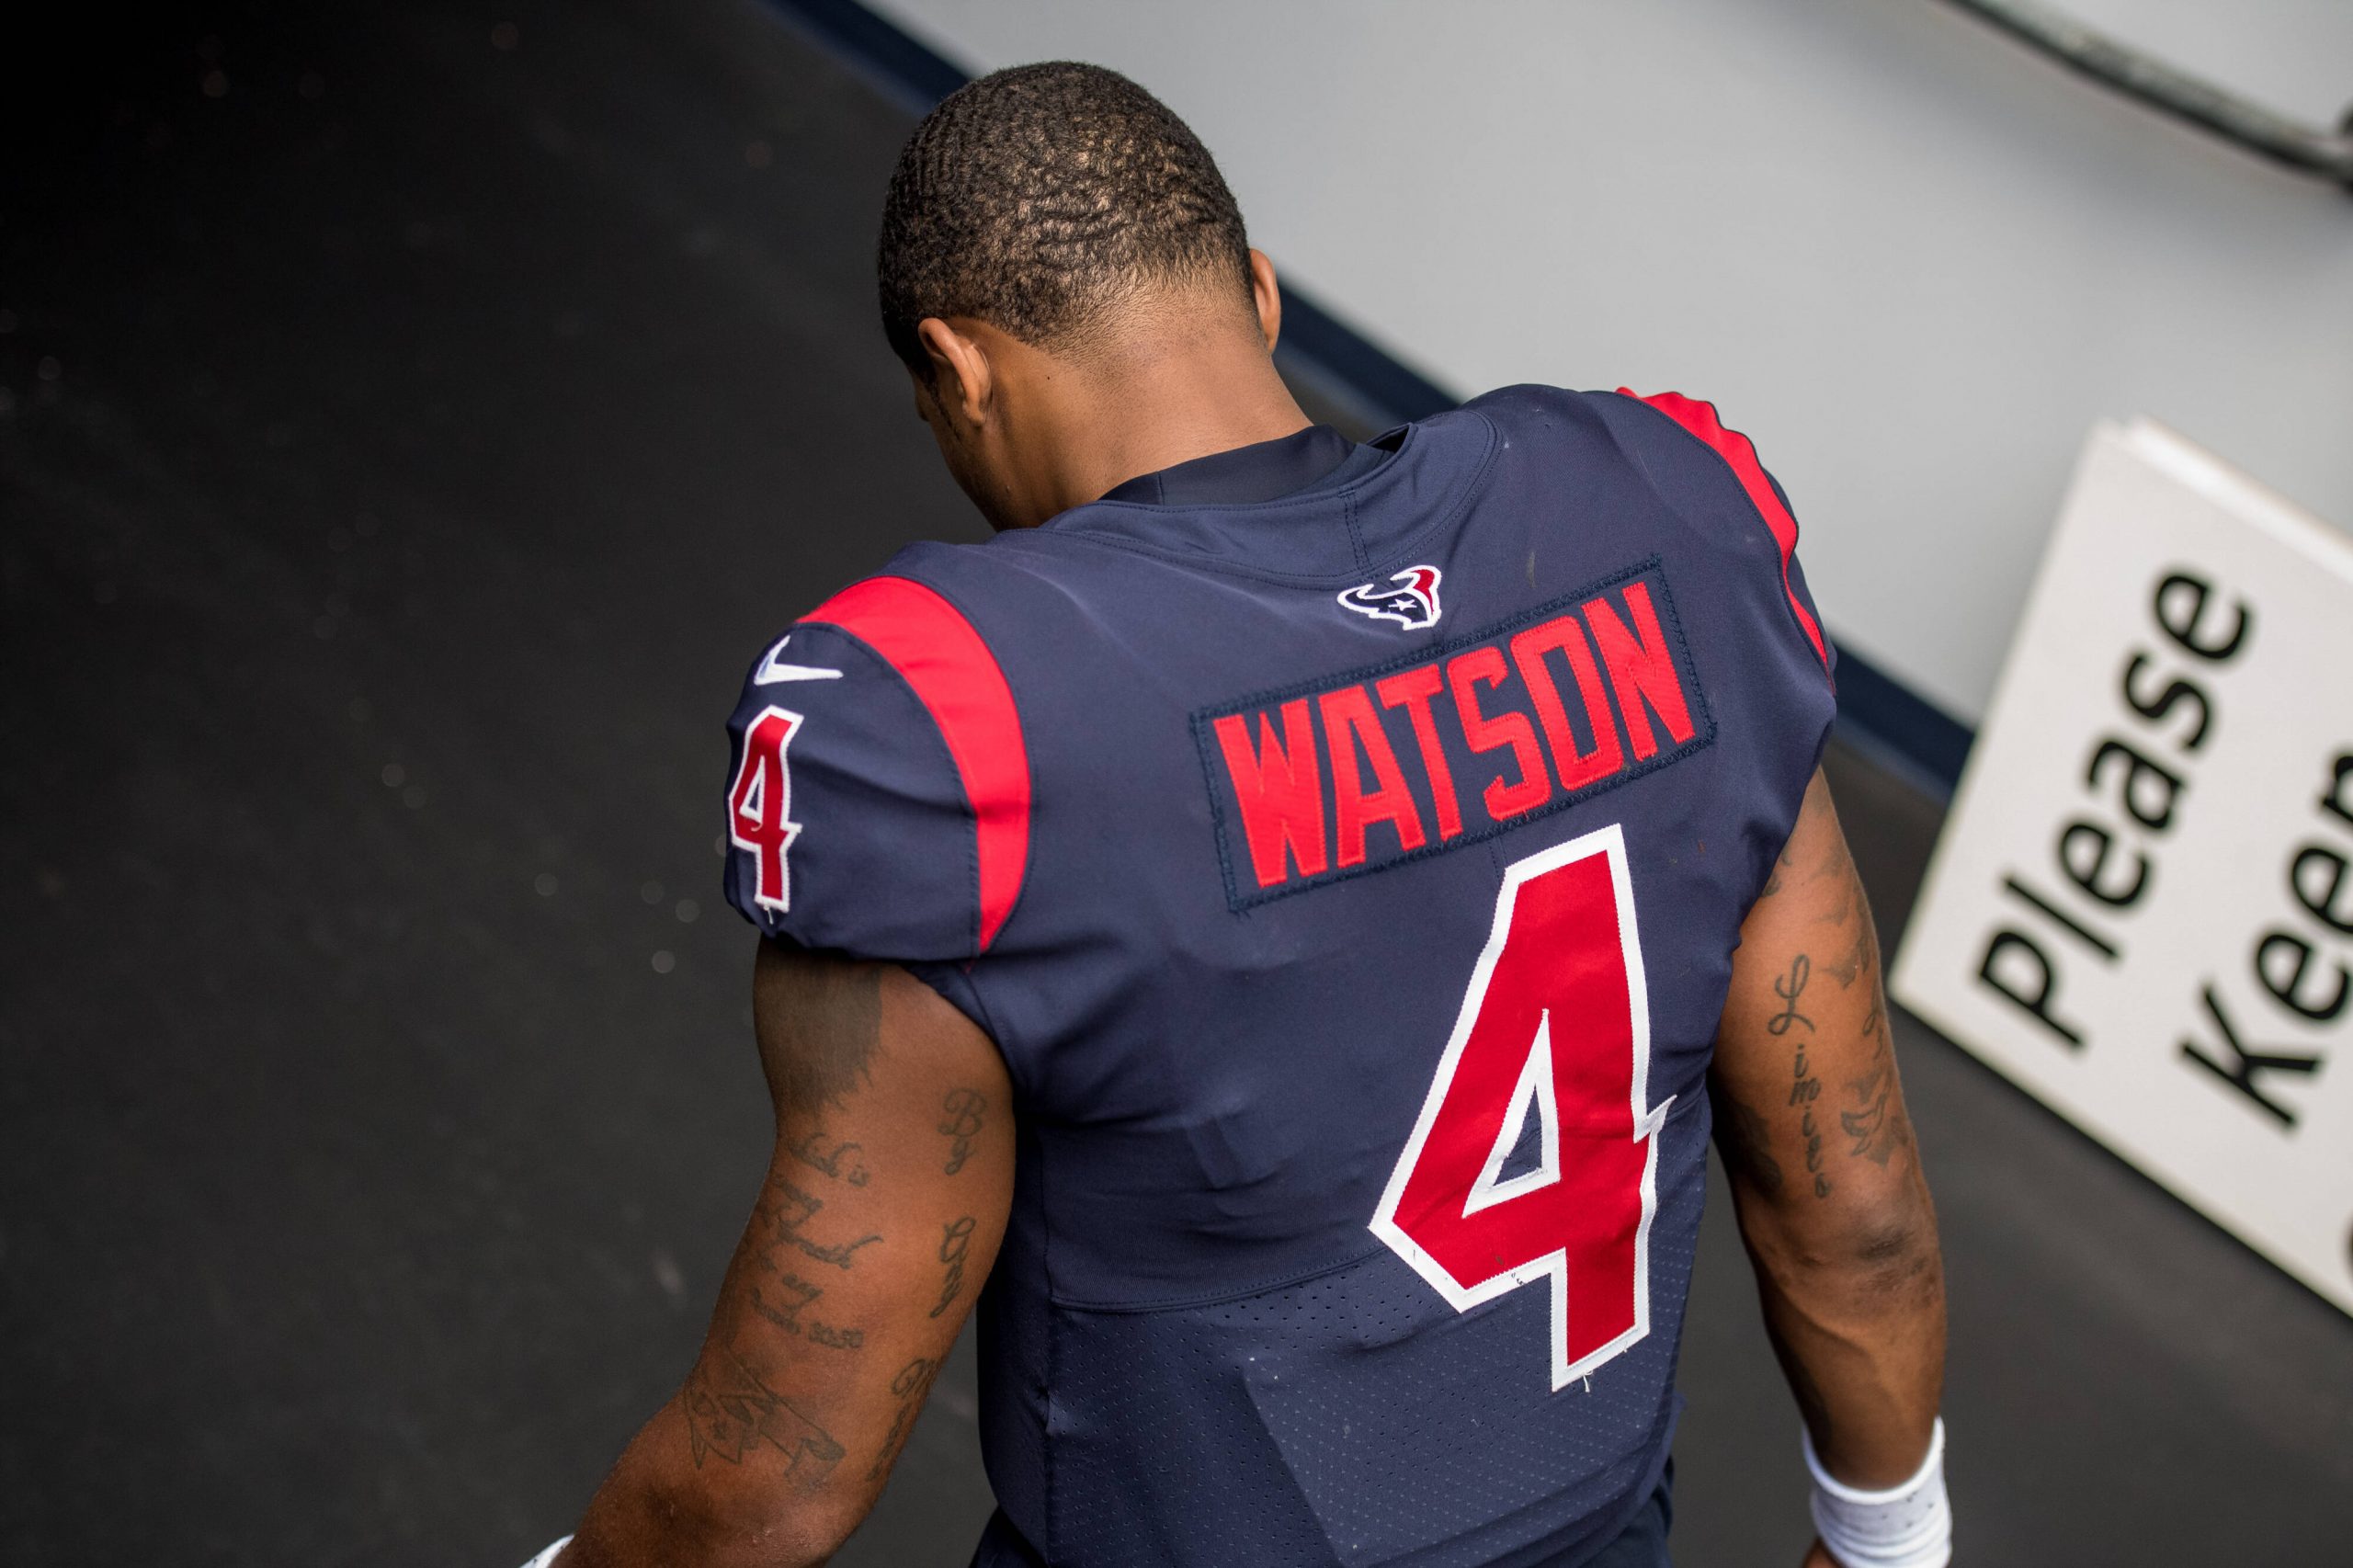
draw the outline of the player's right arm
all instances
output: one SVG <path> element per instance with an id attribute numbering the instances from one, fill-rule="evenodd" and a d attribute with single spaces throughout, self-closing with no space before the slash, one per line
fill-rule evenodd
<path id="1" fill-rule="evenodd" d="M 1941 1392 L 1945 1343 L 1944 1284 L 1936 1221 L 1898 1078 L 1869 904 L 1823 778 L 1817 771 L 1779 861 L 1744 925 L 1711 1074 L 1717 1134 L 1770 1336 L 1824 1469 L 1836 1481 L 1866 1491 L 1895 1487 L 1919 1472 L 1929 1452 Z M 1812 1562 L 1833 1561 L 1817 1542 Z"/>
<path id="2" fill-rule="evenodd" d="M 1007 1220 L 1016 1146 L 1009 1081 L 993 1041 L 936 993 L 895 966 L 858 962 L 769 940 L 759 950 L 754 987 L 756 1031 L 776 1118 L 776 1140 L 751 1219 L 725 1274 L 701 1353 L 680 1390 L 644 1426 L 602 1484 L 556 1568 L 785 1568 L 824 1562 L 871 1508 L 991 1265 Z"/>
<path id="3" fill-rule="evenodd" d="M 1015 1160 L 1012 1078 L 982 1016 L 972 971 L 1017 903 L 1028 846 L 1029 773 L 1018 714 L 1002 672 L 972 625 L 937 590 L 888 574 L 853 585 L 797 622 L 753 667 L 730 722 L 726 895 L 763 935 L 755 978 L 754 1023 L 775 1110 L 776 1140 L 750 1222 L 725 1275 L 701 1354 L 678 1393 L 645 1425 L 594 1498 L 560 1568 L 819 1563 L 870 1508 L 986 1274 L 1008 1219 Z"/>

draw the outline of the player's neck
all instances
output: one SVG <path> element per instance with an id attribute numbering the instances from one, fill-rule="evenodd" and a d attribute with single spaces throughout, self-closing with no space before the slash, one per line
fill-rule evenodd
<path id="1" fill-rule="evenodd" d="M 1044 387 L 1037 413 L 1052 423 L 1051 439 L 1033 447 L 1044 459 L 1040 498 L 1046 517 L 1093 501 L 1130 480 L 1203 457 L 1291 435 L 1312 424 L 1277 372 L 1261 335 L 1221 323 L 1211 331 L 1142 335 L 1088 361 L 1063 365 Z"/>
<path id="2" fill-rule="evenodd" d="M 1245 347 L 1244 353 L 1168 365 L 1105 387 L 1098 406 L 1105 415 L 1073 449 L 1062 496 L 1066 506 L 1095 500 L 1129 480 L 1204 457 L 1292 435 L 1312 424 L 1276 372 L 1263 348 L 1251 355 Z"/>

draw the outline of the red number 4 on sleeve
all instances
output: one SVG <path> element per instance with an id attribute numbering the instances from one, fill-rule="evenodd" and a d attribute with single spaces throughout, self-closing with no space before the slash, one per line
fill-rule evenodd
<path id="1" fill-rule="evenodd" d="M 801 825 L 788 820 L 791 788 L 784 752 L 802 722 L 802 715 L 769 705 L 745 728 L 742 757 L 728 795 L 729 835 L 733 846 L 752 853 L 754 863 L 754 901 L 759 907 L 782 913 L 790 908 L 790 887 L 787 852 Z"/>
<path id="2" fill-rule="evenodd" d="M 1650 1047 L 1647 995 L 1622 830 L 1615 824 L 1506 867 L 1490 932 L 1416 1124 L 1391 1177 L 1370 1229 L 1460 1312 L 1542 1278 L 1552 1285 L 1552 1388 L 1560 1390 L 1631 1347 L 1649 1332 L 1648 1236 L 1655 1204 L 1656 1133 L 1673 1100 L 1646 1106 Z M 1537 1165 L 1506 1178 L 1502 1172 L 1531 1113 L 1539 1123 Z"/>

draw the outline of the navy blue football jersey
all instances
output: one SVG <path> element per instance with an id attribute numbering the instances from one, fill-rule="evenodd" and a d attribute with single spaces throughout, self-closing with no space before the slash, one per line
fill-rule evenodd
<path id="1" fill-rule="evenodd" d="M 1832 719 L 1831 656 L 1794 558 L 1796 524 L 1749 445 L 1702 403 L 1518 386 L 1353 449 L 1325 430 L 1201 460 L 979 546 L 916 545 L 795 623 L 753 670 L 733 718 L 727 892 L 767 935 L 909 967 L 999 1045 L 1018 1095 L 1019 1149 L 1010 1229 L 981 1305 L 984 1456 L 1000 1506 L 975 1561 L 996 1564 L 1570 1564 L 1601 1548 L 1652 1494 L 1673 1437 L 1677 1344 L 1704 1193 L 1708 1068 L 1741 925 L 1792 825 Z M 1221 499 L 1203 473 L 1307 465 L 1270 498 Z"/>

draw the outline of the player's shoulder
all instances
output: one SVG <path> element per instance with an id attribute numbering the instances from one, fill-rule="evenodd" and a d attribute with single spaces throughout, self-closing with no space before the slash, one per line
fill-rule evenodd
<path id="1" fill-rule="evenodd" d="M 841 683 L 809 694 L 811 701 L 861 702 L 877 683 L 902 687 L 949 736 L 953 750 L 973 722 L 1009 716 L 1012 702 L 998 647 L 1019 630 L 1019 617 L 1005 612 L 1007 572 L 986 545 L 923 541 L 903 548 L 879 571 L 835 590 L 792 621 L 754 670 L 752 683 L 777 678 L 778 648 L 840 650 Z"/>
<path id="2" fill-rule="evenodd" d="M 1636 444 L 1645 455 L 1679 468 L 1689 467 L 1711 475 L 1726 474 L 1739 484 L 1747 499 L 1765 514 L 1786 509 L 1748 434 L 1728 423 L 1715 402 L 1674 391 L 1644 394 L 1622 386 L 1613 393 L 1588 394 L 1623 438 Z"/>
<path id="3" fill-rule="evenodd" d="M 1623 387 L 1610 392 L 1525 383 L 1498 389 L 1463 405 L 1463 412 L 1478 414 L 1501 430 L 1506 449 L 1519 453 L 1521 460 L 1560 474 L 1571 470 L 1588 481 L 1617 481 L 1647 493 L 1719 542 L 1743 546 L 1763 536 L 1779 540 L 1785 549 L 1794 547 L 1796 526 L 1787 503 L 1747 436 L 1727 423 L 1711 402 L 1673 392 L 1644 395 Z"/>
<path id="4" fill-rule="evenodd" d="M 1675 391 L 1644 394 L 1622 386 L 1612 392 L 1583 392 L 1540 385 L 1502 388 L 1465 405 L 1509 426 L 1513 435 L 1525 438 L 1552 436 L 1555 442 L 1600 442 L 1609 449 L 1600 460 L 1621 462 L 1643 484 L 1687 519 L 1701 525 L 1731 523 L 1730 533 L 1740 540 L 1767 536 L 1786 554 L 1795 545 L 1797 527 L 1785 495 L 1768 471 L 1749 436 L 1727 422 L 1714 403 Z"/>
<path id="5" fill-rule="evenodd" d="M 1494 422 L 1547 427 L 1565 421 L 1590 425 L 1598 415 L 1590 400 L 1599 395 L 1544 383 L 1517 383 L 1499 387 L 1471 399 L 1461 405 L 1462 411 L 1476 412 Z"/>
<path id="6" fill-rule="evenodd" d="M 1754 449 L 1745 434 L 1727 424 L 1714 403 L 1675 391 L 1645 394 L 1622 386 L 1611 391 L 1580 390 L 1539 383 L 1520 383 L 1496 389 L 1461 405 L 1518 436 L 1567 439 L 1600 437 L 1634 457 L 1687 460 L 1712 453 L 1723 461 L 1736 461 L 1735 454 L 1745 449 L 1753 460 Z"/>
<path id="7" fill-rule="evenodd" d="M 1499 388 L 1464 403 L 1458 415 L 1478 416 L 1500 432 L 1503 448 L 1521 463 L 1561 473 L 1573 472 L 1589 481 L 1620 480 L 1651 492 L 1688 517 L 1695 498 L 1719 494 L 1727 480 L 1743 484 L 1743 494 L 1771 490 L 1748 437 L 1726 424 L 1711 403 L 1672 392 L 1643 396 L 1625 387 L 1605 392 L 1527 383 Z"/>
<path id="8" fill-rule="evenodd" d="M 961 960 L 988 949 L 1019 895 L 1028 860 L 1031 768 L 1021 716 L 997 657 L 961 600 L 968 583 L 957 546 L 921 546 L 904 551 L 881 571 L 831 594 L 770 642 L 751 665 L 731 722 L 730 900 L 766 930 L 808 944 L 893 960 Z"/>
<path id="9" fill-rule="evenodd" d="M 1788 619 L 1816 659 L 1826 666 L 1832 657 L 1796 559 L 1800 528 L 1786 494 L 1767 469 L 1748 435 L 1727 421 L 1712 402 L 1677 392 L 1641 394 L 1625 386 L 1606 393 L 1527 384 L 1501 389 L 1466 405 L 1505 426 L 1507 443 L 1536 448 L 1539 460 L 1572 466 L 1600 493 L 1658 503 L 1664 513 L 1653 513 L 1686 547 L 1678 552 L 1690 566 L 1785 607 Z"/>
<path id="10" fill-rule="evenodd" d="M 881 571 L 836 589 L 794 620 L 790 633 L 847 638 L 867 651 L 872 662 L 915 684 L 925 675 L 959 673 L 995 663 L 972 606 L 980 596 L 970 559 L 973 547 L 920 543 L 899 551 Z"/>

